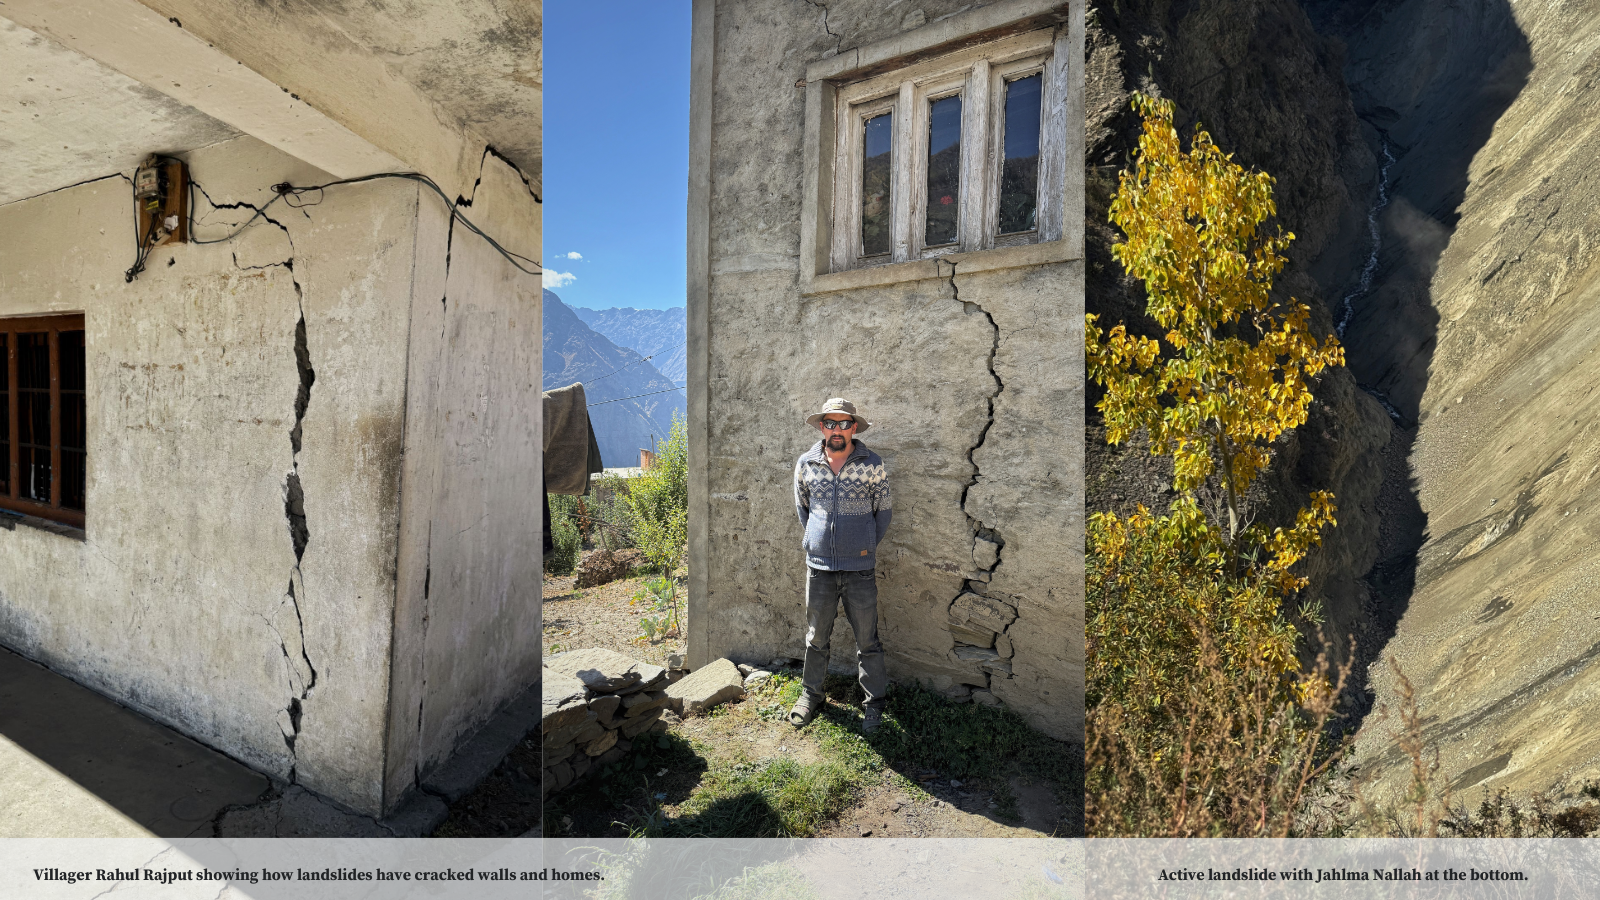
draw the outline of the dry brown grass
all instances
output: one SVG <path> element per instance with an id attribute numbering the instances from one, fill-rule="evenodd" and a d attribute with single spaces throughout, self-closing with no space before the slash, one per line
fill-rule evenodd
<path id="1" fill-rule="evenodd" d="M 1086 827 L 1093 836 L 1186 837 L 1283 837 L 1295 834 L 1297 813 L 1310 788 L 1345 748 L 1325 746 L 1325 730 L 1350 670 L 1347 664 L 1332 672 L 1326 651 L 1317 657 L 1300 706 L 1274 702 L 1282 694 L 1281 677 L 1262 667 L 1228 670 L 1202 618 L 1190 623 L 1201 650 L 1186 690 L 1161 702 L 1163 718 L 1155 726 L 1131 727 L 1135 717 L 1114 702 L 1104 702 L 1088 712 Z"/>

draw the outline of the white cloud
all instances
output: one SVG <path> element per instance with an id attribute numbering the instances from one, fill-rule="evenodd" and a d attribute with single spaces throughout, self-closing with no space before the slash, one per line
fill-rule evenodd
<path id="1" fill-rule="evenodd" d="M 577 276 L 571 273 L 565 273 L 545 268 L 542 272 L 542 286 L 547 289 L 554 289 L 563 287 L 575 281 Z"/>
<path id="2" fill-rule="evenodd" d="M 582 260 L 583 258 L 579 252 L 574 251 L 566 254 L 563 258 L 571 260 Z"/>

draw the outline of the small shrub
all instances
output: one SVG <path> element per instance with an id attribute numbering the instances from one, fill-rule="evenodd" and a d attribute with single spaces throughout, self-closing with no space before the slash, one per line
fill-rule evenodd
<path id="1" fill-rule="evenodd" d="M 545 555 L 544 568 L 553 575 L 570 575 L 576 566 L 581 552 L 581 536 L 576 522 L 577 498 L 564 495 L 551 495 L 551 532 L 554 548 Z"/>
<path id="2" fill-rule="evenodd" d="M 1285 699 L 1281 674 L 1261 665 L 1229 669 L 1205 617 L 1193 616 L 1187 622 L 1199 651 L 1186 683 L 1165 695 L 1157 708 L 1134 708 L 1104 697 L 1087 711 L 1086 828 L 1094 836 L 1183 837 L 1295 837 L 1302 799 L 1343 748 L 1323 747 L 1324 730 L 1349 670 L 1347 663 L 1329 683 L 1329 666 L 1325 652 L 1304 681 L 1300 704 Z"/>
<path id="3" fill-rule="evenodd" d="M 586 499 L 588 538 L 597 546 L 614 551 L 635 547 L 631 518 L 625 498 L 628 489 L 626 480 L 613 475 L 601 477 L 594 482 L 592 494 Z"/>
<path id="4" fill-rule="evenodd" d="M 686 424 L 680 417 L 675 416 L 668 439 L 657 443 L 655 465 L 630 483 L 623 497 L 634 542 L 657 572 L 669 576 L 681 562 L 687 541 L 687 472 L 688 468 Z"/>

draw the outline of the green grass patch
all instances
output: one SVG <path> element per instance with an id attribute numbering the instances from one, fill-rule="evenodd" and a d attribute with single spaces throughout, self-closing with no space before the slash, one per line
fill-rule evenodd
<path id="1" fill-rule="evenodd" d="M 869 787 L 885 784 L 919 801 L 929 797 L 915 776 L 930 769 L 942 777 L 981 778 L 990 783 L 999 817 L 1015 822 L 1023 819 L 1008 780 L 1014 774 L 1038 778 L 1051 785 L 1068 809 L 1082 808 L 1082 757 L 1066 745 L 1039 734 L 1009 710 L 956 703 L 914 684 L 892 686 L 882 726 L 871 737 L 860 733 L 859 688 L 852 677 L 832 676 L 823 685 L 829 700 L 796 739 L 813 741 L 823 758 L 806 764 L 789 757 L 750 761 L 736 742 L 732 753 L 717 754 L 670 731 L 635 742 L 631 753 L 546 803 L 546 837 L 566 836 L 561 817 L 570 814 L 576 820 L 570 833 L 593 836 L 624 831 L 636 837 L 804 837 L 818 835 Z M 753 691 L 746 701 L 713 709 L 711 720 L 749 716 L 765 722 L 783 721 L 803 689 L 797 675 L 781 671 Z"/>
<path id="2" fill-rule="evenodd" d="M 728 769 L 713 769 L 673 819 L 651 826 L 649 836 L 676 837 L 804 837 L 816 835 L 823 824 L 837 816 L 848 804 L 858 785 L 858 777 L 831 760 L 802 764 L 786 757 L 758 763 L 741 762 Z"/>
<path id="3" fill-rule="evenodd" d="M 956 703 L 915 683 L 891 685 L 883 723 L 871 737 L 860 734 L 858 717 L 829 708 L 815 721 L 822 724 L 818 738 L 826 750 L 837 753 L 851 765 L 862 768 L 888 768 L 901 772 L 927 768 L 957 779 L 985 777 L 993 784 L 1000 813 L 1015 821 L 1020 819 L 1015 797 L 999 775 L 1026 774 L 1045 780 L 1068 807 L 1081 807 L 1083 784 L 1082 753 L 1031 728 L 1020 716 L 1006 708 Z M 823 689 L 830 698 L 845 704 L 859 704 L 862 695 L 856 682 L 847 676 L 830 676 Z"/>

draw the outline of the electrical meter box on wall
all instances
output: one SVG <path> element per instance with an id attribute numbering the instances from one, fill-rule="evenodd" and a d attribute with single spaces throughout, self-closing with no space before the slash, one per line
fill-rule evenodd
<path id="1" fill-rule="evenodd" d="M 143 163 L 135 173 L 134 183 L 137 234 L 140 246 L 148 248 L 167 244 L 188 242 L 189 211 L 188 206 L 189 185 L 186 166 L 181 160 L 153 155 Z"/>

